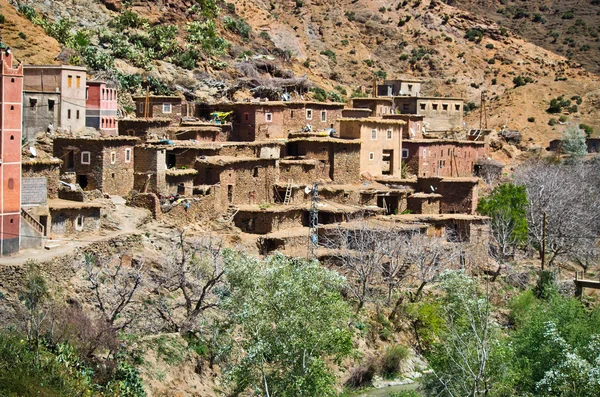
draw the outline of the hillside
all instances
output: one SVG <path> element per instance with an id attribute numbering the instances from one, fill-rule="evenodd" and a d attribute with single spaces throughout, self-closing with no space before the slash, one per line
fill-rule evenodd
<path id="1" fill-rule="evenodd" d="M 426 94 L 461 96 L 478 106 L 482 89 L 488 92 L 488 127 L 498 129 L 504 126 L 522 130 L 528 144 L 542 146 L 560 134 L 562 125 L 549 126 L 548 121 L 564 114 L 571 122 L 588 124 L 600 131 L 600 119 L 596 110 L 600 100 L 598 30 L 597 1 L 532 1 L 526 2 L 449 0 L 445 3 L 438 1 L 330 0 L 243 0 L 233 3 L 217 2 L 218 10 L 211 9 L 212 0 L 133 1 L 130 9 L 120 0 L 55 1 L 45 3 L 33 0 L 12 1 L 13 5 L 35 10 L 37 16 L 29 18 L 64 43 L 61 55 L 54 40 L 36 34 L 25 40 L 14 34 L 5 34 L 4 40 L 15 49 L 20 60 L 27 63 L 43 63 L 51 61 L 46 53 L 54 53 L 61 62 L 86 63 L 103 77 L 119 79 L 125 91 L 140 90 L 148 76 L 151 88 L 156 91 L 176 90 L 199 100 L 218 100 L 225 96 L 239 99 L 253 94 L 249 90 L 259 87 L 257 95 L 272 95 L 274 91 L 302 89 L 312 84 L 349 99 L 352 93 L 371 88 L 374 74 L 380 77 L 420 77 L 428 80 Z M 3 30 L 40 31 L 37 27 L 7 9 Z M 562 95 L 573 102 L 556 115 L 546 113 L 550 100 Z M 472 111 L 466 119 L 468 126 L 479 127 L 480 111 Z M 517 76 L 523 85 L 514 87 Z M 152 47 L 152 51 L 144 50 L 143 45 Z"/>

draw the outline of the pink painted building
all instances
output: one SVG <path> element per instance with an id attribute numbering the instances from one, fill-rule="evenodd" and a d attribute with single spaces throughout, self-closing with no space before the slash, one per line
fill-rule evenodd
<path id="1" fill-rule="evenodd" d="M 2 95 L 0 99 L 0 213 L 0 257 L 15 253 L 19 250 L 21 230 L 20 226 L 21 218 L 20 214 L 21 208 L 21 148 L 22 124 L 23 68 L 21 64 L 13 68 L 13 57 L 8 50 L 0 50 L 0 57 L 1 68 L 0 89 Z"/>
<path id="2" fill-rule="evenodd" d="M 118 135 L 117 116 L 117 90 L 114 88 L 109 88 L 104 81 L 88 81 L 86 85 L 86 127 L 96 128 L 104 135 L 114 136 Z"/>

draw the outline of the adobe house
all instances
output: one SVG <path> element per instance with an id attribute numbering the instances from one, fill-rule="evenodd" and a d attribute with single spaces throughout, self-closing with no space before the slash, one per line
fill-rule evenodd
<path id="1" fill-rule="evenodd" d="M 23 68 L 21 64 L 13 66 L 13 56 L 9 50 L 0 50 L 1 75 L 0 88 L 2 95 L 0 99 L 0 181 L 0 257 L 18 252 L 20 244 L 21 224 L 21 149 L 22 126 L 21 122 L 23 87 Z"/>
<path id="2" fill-rule="evenodd" d="M 235 215 L 234 220 L 235 225 L 241 229 L 244 233 L 259 234 L 266 234 L 282 230 L 286 230 L 292 228 L 306 226 L 308 219 L 307 206 L 276 206 L 262 207 L 254 205 L 243 205 L 238 207 L 238 211 Z"/>
<path id="3" fill-rule="evenodd" d="M 54 141 L 54 156 L 63 160 L 61 169 L 62 173 L 75 173 L 76 181 L 83 190 L 100 190 L 104 194 L 125 196 L 134 188 L 134 147 L 138 139 L 134 137 L 117 137 L 83 137 L 79 138 L 57 137 Z"/>
<path id="4" fill-rule="evenodd" d="M 87 81 L 86 86 L 86 127 L 94 128 L 100 131 L 104 135 L 108 135 L 113 136 L 118 135 L 117 110 L 117 89 L 108 87 L 106 83 L 101 81 Z"/>
<path id="5" fill-rule="evenodd" d="M 163 96 L 151 95 L 149 96 L 137 96 L 133 97 L 136 108 L 136 117 L 141 118 L 165 118 L 171 120 L 172 123 L 179 123 L 183 117 L 188 116 L 187 111 L 187 106 L 184 106 L 184 102 L 181 97 L 173 96 Z"/>
<path id="6" fill-rule="evenodd" d="M 290 102 L 276 101 L 266 101 L 264 102 L 240 102 L 215 106 L 221 111 L 233 111 L 232 120 L 232 130 L 231 139 L 235 141 L 250 141 L 287 138 L 290 133 L 301 132 L 307 125 L 311 126 L 313 131 L 321 131 L 331 128 L 337 130 L 338 126 L 337 121 L 341 116 L 345 103 L 336 103 L 301 101 Z"/>
<path id="7" fill-rule="evenodd" d="M 46 131 L 50 122 L 54 120 L 53 126 L 62 128 L 71 132 L 80 132 L 84 130 L 86 125 L 86 68 L 82 67 L 66 65 L 26 65 L 23 67 L 24 83 L 23 102 L 25 106 L 23 110 L 23 129 L 28 140 L 33 141 L 37 135 Z"/>
<path id="8" fill-rule="evenodd" d="M 406 123 L 401 120 L 390 120 L 371 118 L 363 118 L 359 119 L 340 119 L 340 137 L 348 139 L 360 139 L 361 143 L 360 156 L 360 172 L 369 174 L 374 176 L 379 175 L 389 175 L 400 176 L 401 172 L 401 160 L 403 127 Z"/>
<path id="9" fill-rule="evenodd" d="M 383 84 L 379 84 L 377 87 L 377 92 L 378 96 L 385 96 L 389 97 L 400 96 L 419 96 L 421 91 L 422 80 L 414 79 L 397 79 L 393 80 L 384 80 Z"/>
<path id="10" fill-rule="evenodd" d="M 455 129 L 459 129 L 463 127 L 463 106 L 464 100 L 460 98 L 430 97 L 420 97 L 396 96 L 393 98 L 394 104 L 394 112 L 402 114 L 415 114 L 424 116 L 424 125 L 427 132 L 443 132 Z"/>
<path id="11" fill-rule="evenodd" d="M 140 118 L 128 118 L 119 120 L 118 125 L 118 136 L 126 136 L 137 137 L 142 141 L 158 139 L 167 139 L 169 136 L 169 130 L 168 128 L 171 124 L 171 119 L 167 118 L 154 118 L 150 119 Z"/>
<path id="12" fill-rule="evenodd" d="M 100 223 L 102 204 L 95 202 L 82 202 L 58 199 L 49 199 L 48 205 L 50 216 L 48 237 L 65 237 L 74 235 L 85 232 L 97 232 L 100 227 Z"/>
<path id="13" fill-rule="evenodd" d="M 342 118 L 360 118 L 371 117 L 371 115 L 373 111 L 369 108 L 346 108 L 342 110 Z"/>
<path id="14" fill-rule="evenodd" d="M 401 120 L 406 122 L 407 126 L 403 130 L 403 140 L 419 139 L 423 139 L 423 122 L 424 116 L 420 115 L 402 114 L 389 114 L 387 115 L 382 115 L 383 119 L 396 120 Z"/>
<path id="15" fill-rule="evenodd" d="M 359 108 L 370 109 L 371 111 L 370 117 L 383 117 L 384 115 L 393 114 L 393 99 L 386 97 L 368 97 L 364 98 L 352 98 L 352 108 Z"/>
<path id="16" fill-rule="evenodd" d="M 284 156 L 279 162 L 279 180 L 311 184 L 316 181 L 334 181 L 341 184 L 360 182 L 360 141 L 356 139 L 346 139 L 332 138 L 325 136 L 304 136 L 288 139 L 285 149 Z"/>
<path id="17" fill-rule="evenodd" d="M 474 166 L 480 158 L 487 158 L 487 146 L 484 142 L 474 141 L 448 140 L 434 139 L 413 139 L 403 141 L 403 146 L 402 157 L 410 174 L 422 177 L 469 177 L 474 175 Z"/>
<path id="18" fill-rule="evenodd" d="M 600 153 L 600 137 L 586 137 L 587 153 Z M 557 139 L 550 141 L 549 146 L 547 149 L 548 151 L 552 151 L 560 153 L 562 152 L 561 143 L 562 145 L 562 139 Z"/>
<path id="19" fill-rule="evenodd" d="M 432 237 L 445 238 L 448 242 L 483 243 L 487 244 L 490 235 L 489 222 L 489 218 L 484 216 L 464 214 L 403 214 L 392 217 L 392 219 L 408 224 L 419 225 L 424 228 L 424 232 L 427 236 Z"/>
<path id="20" fill-rule="evenodd" d="M 231 124 L 224 124 L 218 125 L 213 123 L 203 122 L 186 122 L 188 121 L 180 123 L 182 125 L 171 127 L 167 130 L 170 139 L 177 140 L 191 140 L 203 142 L 223 142 L 228 141 L 231 133 Z"/>
<path id="21" fill-rule="evenodd" d="M 273 203 L 273 190 L 272 185 L 277 181 L 277 170 L 276 165 L 277 159 L 273 158 L 240 157 L 222 156 L 212 156 L 197 159 L 195 168 L 198 172 L 194 182 L 194 186 L 210 186 L 214 188 L 215 208 L 218 212 L 225 209 L 230 205 Z"/>

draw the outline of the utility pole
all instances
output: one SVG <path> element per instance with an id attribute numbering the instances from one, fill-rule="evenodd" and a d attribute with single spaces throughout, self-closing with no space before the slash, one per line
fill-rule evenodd
<path id="1" fill-rule="evenodd" d="M 543 215 L 543 219 L 542 240 L 542 249 L 541 266 L 541 270 L 543 271 L 545 267 L 546 247 L 546 224 L 547 226 L 546 218 L 546 214 L 544 211 Z"/>
<path id="2" fill-rule="evenodd" d="M 488 127 L 487 115 L 486 96 L 486 91 L 482 89 L 481 96 L 480 117 L 480 130 L 485 128 L 486 130 Z"/>
<path id="3" fill-rule="evenodd" d="M 308 258 L 309 260 L 317 258 L 316 257 L 318 246 L 318 209 L 317 205 L 318 201 L 318 183 L 314 182 L 313 185 L 312 192 L 311 207 L 309 217 L 309 224 L 310 230 L 309 234 L 308 251 Z"/>
<path id="4" fill-rule="evenodd" d="M 147 84 L 146 91 L 146 95 L 144 109 L 144 118 L 148 118 L 149 112 L 149 104 L 150 100 L 149 99 L 149 87 Z"/>

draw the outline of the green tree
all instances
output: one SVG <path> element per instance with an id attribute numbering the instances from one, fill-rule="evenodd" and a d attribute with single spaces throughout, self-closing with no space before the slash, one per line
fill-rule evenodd
<path id="1" fill-rule="evenodd" d="M 335 378 L 327 363 L 331 358 L 336 363 L 352 351 L 352 337 L 347 325 L 350 317 L 348 307 L 339 294 L 345 280 L 336 273 L 323 268 L 316 262 L 308 262 L 279 255 L 272 256 L 263 261 L 227 251 L 225 260 L 226 275 L 231 289 L 224 303 L 236 330 L 242 334 L 235 338 L 238 351 L 233 351 L 239 359 L 229 370 L 235 393 L 250 390 L 261 396 L 306 397 L 335 395 Z"/>
<path id="2" fill-rule="evenodd" d="M 567 159 L 572 162 L 586 155 L 587 153 L 586 135 L 579 127 L 575 126 L 569 126 L 564 130 L 561 140 L 561 148 L 563 153 L 570 157 Z"/>
<path id="3" fill-rule="evenodd" d="M 524 186 L 517 186 L 511 183 L 505 183 L 496 187 L 492 192 L 489 197 L 482 198 L 478 205 L 478 212 L 491 218 L 490 224 L 491 230 L 490 250 L 491 254 L 499 260 L 501 264 L 514 255 L 518 247 L 526 242 L 528 234 L 527 211 L 528 202 L 526 190 Z M 501 265 L 496 273 L 496 278 L 500 271 Z"/>

